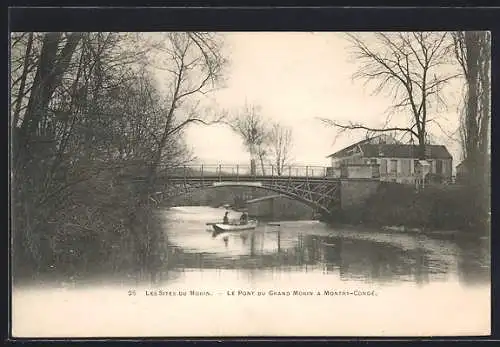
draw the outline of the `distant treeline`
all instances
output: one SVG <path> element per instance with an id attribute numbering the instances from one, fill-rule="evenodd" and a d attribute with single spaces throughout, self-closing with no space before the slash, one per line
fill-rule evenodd
<path id="1" fill-rule="evenodd" d="M 266 200 L 246 205 L 246 201 L 267 196 L 276 194 L 261 188 L 255 187 L 219 187 L 207 189 L 198 190 L 191 193 L 179 196 L 170 201 L 168 205 L 181 205 L 218 207 L 227 204 L 237 209 L 242 208 L 246 208 L 251 216 L 269 219 L 308 219 L 312 218 L 314 210 L 310 207 L 300 202 L 285 196 L 275 200 L 271 205 L 271 200 Z"/>

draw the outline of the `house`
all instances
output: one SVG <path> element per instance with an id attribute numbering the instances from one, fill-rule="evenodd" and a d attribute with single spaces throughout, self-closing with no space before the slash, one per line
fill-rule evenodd
<path id="1" fill-rule="evenodd" d="M 365 175 L 372 171 L 372 178 L 379 176 L 382 181 L 392 181 L 402 183 L 414 183 L 418 177 L 419 169 L 421 166 L 418 156 L 418 145 L 402 144 L 390 136 L 385 135 L 381 135 L 360 141 L 328 156 L 331 160 L 331 167 L 328 171 L 329 175 L 340 177 L 351 177 L 351 172 L 359 172 L 359 168 L 365 167 Z M 426 159 L 429 164 L 429 173 L 433 176 L 445 181 L 450 181 L 452 176 L 452 156 L 444 145 L 426 145 Z M 374 173 L 378 170 L 378 176 Z M 351 168 L 357 168 L 355 171 Z"/>

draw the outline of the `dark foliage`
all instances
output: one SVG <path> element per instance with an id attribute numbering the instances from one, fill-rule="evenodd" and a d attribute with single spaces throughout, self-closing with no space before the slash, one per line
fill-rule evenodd
<path id="1" fill-rule="evenodd" d="M 476 209 L 473 205 L 475 193 L 471 187 L 455 185 L 430 185 L 417 191 L 414 186 L 387 182 L 381 185 L 378 192 L 366 202 L 361 211 L 355 215 L 360 218 L 356 221 L 379 226 L 404 226 L 410 228 L 439 229 L 444 230 L 485 231 L 485 221 L 478 221 Z M 351 211 L 347 211 L 348 217 L 355 214 Z"/>
<path id="2" fill-rule="evenodd" d="M 183 143 L 183 129 L 192 122 L 205 122 L 197 109 L 197 95 L 205 93 L 218 78 L 223 60 L 218 54 L 218 45 L 213 35 L 204 33 L 167 33 L 154 42 L 139 34 L 115 33 L 14 33 L 11 42 L 11 84 L 12 224 L 14 274 L 16 278 L 50 272 L 72 276 L 101 272 L 153 270 L 165 261 L 166 237 L 153 213 L 159 202 L 154 199 L 156 174 L 163 169 L 183 166 L 190 158 Z M 159 65 L 170 72 L 163 82 L 173 93 L 162 93 L 152 74 L 149 59 L 160 52 L 166 60 Z M 131 184 L 119 177 L 133 177 L 138 175 L 147 176 L 143 184 Z"/>

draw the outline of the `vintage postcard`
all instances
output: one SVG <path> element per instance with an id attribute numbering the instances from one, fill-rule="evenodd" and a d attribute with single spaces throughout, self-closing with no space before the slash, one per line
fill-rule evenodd
<path id="1" fill-rule="evenodd" d="M 490 334 L 490 141 L 491 37 L 489 32 L 446 32 L 12 32 L 10 36 L 11 66 L 12 269 L 12 333 L 14 337 L 63 337 L 386 336 L 474 336 Z"/>

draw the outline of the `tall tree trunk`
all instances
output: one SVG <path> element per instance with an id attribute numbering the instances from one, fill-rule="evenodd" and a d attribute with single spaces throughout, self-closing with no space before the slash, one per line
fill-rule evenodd
<path id="1" fill-rule="evenodd" d="M 482 163 L 485 182 L 489 180 L 490 163 L 489 162 L 490 125 L 491 115 L 491 108 L 490 101 L 491 103 L 490 74 L 490 46 L 489 33 L 486 32 L 482 34 L 481 49 L 482 47 L 481 62 L 482 62 L 479 74 L 479 78 L 482 86 L 481 91 L 480 103 L 481 107 L 481 122 L 479 132 L 480 133 L 479 137 L 480 141 L 479 145 L 479 149 L 482 154 Z"/>
<path id="2" fill-rule="evenodd" d="M 424 135 L 422 133 L 422 136 L 419 136 L 418 151 L 418 158 L 421 160 L 425 160 L 427 156 L 426 155 L 426 143 Z"/>
<path id="3" fill-rule="evenodd" d="M 69 34 L 67 41 L 60 54 L 57 54 L 62 37 L 62 33 L 47 33 L 44 38 L 39 61 L 26 111 L 25 111 L 19 134 L 20 138 L 18 142 L 19 147 L 17 160 L 22 162 L 25 156 L 21 154 L 28 150 L 29 152 L 29 140 L 31 136 L 38 133 L 39 124 L 47 117 L 47 112 L 50 100 L 56 88 L 60 85 L 62 77 L 68 67 L 72 56 L 79 42 L 82 35 L 78 33 Z"/>
<path id="4" fill-rule="evenodd" d="M 263 153 L 259 153 L 259 157 L 262 173 L 262 175 L 265 175 L 266 174 L 265 170 L 264 159 L 264 155 Z"/>
<path id="5" fill-rule="evenodd" d="M 480 174 L 481 190 L 481 210 L 485 229 L 489 231 L 489 225 L 487 225 L 488 215 L 491 209 L 490 203 L 490 154 L 489 154 L 491 107 L 490 103 L 491 97 L 490 84 L 490 41 L 488 32 L 481 33 L 482 38 L 481 43 L 481 48 L 479 78 L 481 85 L 480 106 L 480 119 L 481 119 L 479 131 L 479 146 L 478 150 L 480 154 L 478 160 L 480 163 Z"/>
<path id="6" fill-rule="evenodd" d="M 21 76 L 18 96 L 16 102 L 15 108 L 13 113 L 12 126 L 13 128 L 17 127 L 19 118 L 22 101 L 25 89 L 26 80 L 29 69 L 29 59 L 31 55 L 33 40 L 33 33 L 29 33 L 28 40 L 25 53 L 23 64 L 23 68 Z"/>
<path id="7" fill-rule="evenodd" d="M 70 34 L 64 47 L 59 55 L 57 54 L 60 42 L 62 37 L 62 33 L 47 33 L 44 38 L 39 65 L 36 74 L 25 117 L 22 126 L 23 132 L 34 132 L 42 118 L 45 114 L 51 97 L 61 81 L 62 76 L 66 70 L 77 45 L 82 35 L 78 33 Z"/>
<path id="8" fill-rule="evenodd" d="M 478 63 L 480 50 L 479 52 L 478 34 L 474 32 L 468 31 L 465 34 L 465 44 L 467 48 L 466 54 L 467 76 L 468 93 L 465 125 L 467 133 L 466 146 L 467 159 L 466 160 L 466 167 L 469 173 L 470 184 L 475 185 L 478 183 L 478 179 L 477 175 L 479 162 L 478 143 L 479 140 L 478 135 L 478 92 L 479 82 L 478 84 L 479 68 Z"/>
<path id="9" fill-rule="evenodd" d="M 249 151 L 250 153 L 250 173 L 252 176 L 256 175 L 256 158 L 255 160 L 256 154 L 255 156 L 256 151 L 255 149 L 255 145 L 251 144 L 250 145 Z"/>
<path id="10" fill-rule="evenodd" d="M 467 96 L 464 127 L 465 135 L 465 166 L 467 170 L 467 181 L 477 213 L 473 225 L 486 231 L 485 227 L 489 208 L 488 185 L 486 180 L 487 162 L 489 120 L 490 116 L 489 95 L 489 58 L 487 53 L 489 49 L 487 40 L 486 33 L 471 32 L 467 30 L 464 34 L 465 58 L 465 72 L 468 91 Z"/>

